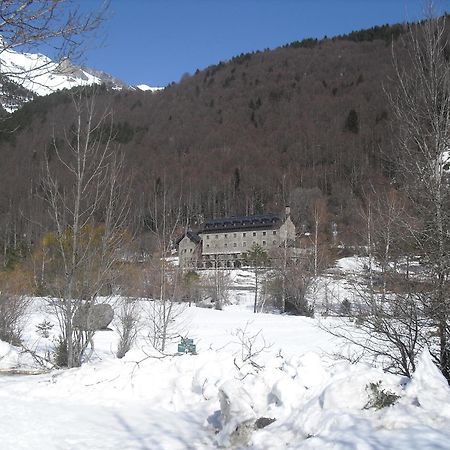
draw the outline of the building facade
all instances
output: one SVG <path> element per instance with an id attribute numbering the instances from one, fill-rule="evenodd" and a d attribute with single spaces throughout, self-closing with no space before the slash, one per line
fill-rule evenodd
<path id="1" fill-rule="evenodd" d="M 184 268 L 191 267 L 203 268 L 220 267 L 240 267 L 245 253 L 251 249 L 252 245 L 258 244 L 269 253 L 288 244 L 294 242 L 296 233 L 295 226 L 290 217 L 290 210 L 287 206 L 284 214 L 268 214 L 217 219 L 206 221 L 198 232 L 187 231 L 178 241 L 178 249 L 180 266 Z"/>

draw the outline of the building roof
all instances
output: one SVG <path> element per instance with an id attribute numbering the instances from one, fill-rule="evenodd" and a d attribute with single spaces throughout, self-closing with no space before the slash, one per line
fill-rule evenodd
<path id="1" fill-rule="evenodd" d="M 261 214 L 263 215 L 241 216 L 233 217 L 209 220 L 203 223 L 203 227 L 199 234 L 204 233 L 209 233 L 239 230 L 270 229 L 277 229 L 281 226 L 283 221 L 280 214 Z"/>
<path id="2" fill-rule="evenodd" d="M 190 240 L 196 244 L 198 244 L 202 241 L 201 240 L 200 236 L 196 233 L 190 230 L 185 233 L 176 241 L 176 245 L 180 245 L 179 244 L 184 237 L 187 236 Z"/>

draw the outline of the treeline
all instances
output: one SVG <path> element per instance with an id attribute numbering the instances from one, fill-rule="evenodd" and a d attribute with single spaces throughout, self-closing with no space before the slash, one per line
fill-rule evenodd
<path id="1" fill-rule="evenodd" d="M 313 220 L 312 205 L 320 201 L 325 209 L 322 231 L 325 238 L 330 234 L 332 223 L 341 241 L 351 244 L 358 240 L 360 224 L 359 208 L 373 186 L 389 183 L 393 169 L 388 155 L 392 154 L 392 138 L 391 115 L 383 88 L 393 73 L 391 47 L 386 45 L 386 36 L 399 36 L 403 26 L 397 25 L 352 33 L 345 38 L 326 39 L 311 45 L 290 45 L 274 50 L 242 55 L 183 77 L 181 81 L 158 93 L 100 90 L 96 101 L 99 114 L 111 108 L 114 138 L 124 154 L 132 181 L 135 221 L 142 236 L 152 225 L 151 210 L 156 197 L 163 195 L 171 211 L 181 210 L 181 223 L 192 227 L 203 219 L 228 215 L 280 211 L 285 204 L 290 204 L 299 229 L 310 230 Z M 0 226 L 5 249 L 20 236 L 31 242 L 39 235 L 38 227 L 28 220 L 44 195 L 41 182 L 43 162 L 56 160 L 54 145 L 75 125 L 69 92 L 60 92 L 32 101 L 0 124 L 0 191 Z M 405 50 L 403 44 L 396 47 L 400 58 Z"/>

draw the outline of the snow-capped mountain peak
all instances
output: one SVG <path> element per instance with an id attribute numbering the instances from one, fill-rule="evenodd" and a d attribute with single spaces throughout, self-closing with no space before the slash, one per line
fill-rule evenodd
<path id="1" fill-rule="evenodd" d="M 53 61 L 48 57 L 39 53 L 23 53 L 7 48 L 0 42 L 0 102 L 4 109 L 12 113 L 28 101 L 32 100 L 35 96 L 44 96 L 63 89 L 70 89 L 77 86 L 87 86 L 95 84 L 105 84 L 114 89 L 136 89 L 104 72 L 74 65 L 67 59 L 57 62 Z M 162 88 L 155 88 L 145 85 L 140 85 L 137 89 L 144 91 L 155 91 Z"/>
<path id="2" fill-rule="evenodd" d="M 148 85 L 144 84 L 140 84 L 135 86 L 136 89 L 142 91 L 146 91 L 155 92 L 164 89 L 163 87 L 152 87 Z"/>

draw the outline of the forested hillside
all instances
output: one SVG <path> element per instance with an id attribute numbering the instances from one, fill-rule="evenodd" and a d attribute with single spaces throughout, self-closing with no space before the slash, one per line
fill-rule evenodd
<path id="1" fill-rule="evenodd" d="M 391 118 L 384 86 L 388 89 L 393 72 L 392 57 L 392 41 L 398 58 L 404 51 L 401 42 L 402 26 L 385 26 L 320 41 L 312 40 L 292 43 L 281 48 L 242 55 L 187 76 L 158 93 L 102 90 L 96 96 L 98 114 L 109 108 L 113 109 L 114 139 L 123 151 L 132 180 L 134 216 L 144 228 L 152 226 L 146 218 L 155 196 L 164 193 L 170 210 L 175 211 L 182 205 L 184 223 L 225 215 L 278 211 L 287 203 L 291 204 L 294 220 L 306 230 L 312 221 L 311 203 L 320 201 L 326 220 L 322 220 L 323 234 L 329 231 L 331 222 L 336 222 L 342 240 L 352 242 L 357 238 L 360 206 L 372 185 L 388 184 L 392 174 L 388 156 L 393 152 Z M 51 164 L 55 157 L 54 144 L 63 146 L 64 134 L 73 124 L 70 93 L 60 92 L 31 102 L 2 122 L 0 128 L 0 208 L 2 241 L 26 235 L 30 241 L 39 233 L 37 226 L 27 218 L 40 211 L 42 165 L 47 160 Z"/>

